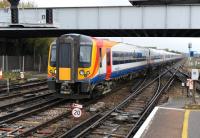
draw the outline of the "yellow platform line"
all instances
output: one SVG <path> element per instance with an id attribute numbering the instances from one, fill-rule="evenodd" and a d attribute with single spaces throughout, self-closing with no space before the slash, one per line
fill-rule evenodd
<path id="1" fill-rule="evenodd" d="M 186 110 L 184 115 L 184 119 L 182 133 L 182 138 L 188 138 L 188 122 L 189 118 L 190 110 Z"/>

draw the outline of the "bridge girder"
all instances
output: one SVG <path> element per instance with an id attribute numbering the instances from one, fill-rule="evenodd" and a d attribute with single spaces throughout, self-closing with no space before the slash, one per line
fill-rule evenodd
<path id="1" fill-rule="evenodd" d="M 9 23 L 10 18 L 8 18 L 10 12 L 5 13 L 5 10 L 0 9 L 1 20 L 5 26 L 0 29 L 0 34 L 2 38 L 4 36 L 9 37 L 36 37 L 38 34 L 38 37 L 58 36 L 64 33 L 80 33 L 93 36 L 141 36 L 160 37 L 164 36 L 171 37 L 186 37 L 199 36 L 200 24 L 200 20 L 196 20 L 200 18 L 199 9 L 200 11 L 200 5 L 178 5 L 168 6 L 161 5 L 157 6 L 144 6 L 138 7 L 126 6 L 104 7 L 81 7 L 59 8 L 43 8 L 19 9 L 19 24 L 14 25 Z M 52 9 L 52 20 L 49 25 L 46 19 L 47 14 L 46 10 Z M 0 23 L 1 28 L 1 22 Z"/>
<path id="2" fill-rule="evenodd" d="M 198 0 L 129 0 L 129 2 L 133 5 L 139 6 L 140 4 L 140 6 L 143 5 L 172 5 L 177 4 L 181 5 L 186 4 L 200 4 L 200 1 Z"/>

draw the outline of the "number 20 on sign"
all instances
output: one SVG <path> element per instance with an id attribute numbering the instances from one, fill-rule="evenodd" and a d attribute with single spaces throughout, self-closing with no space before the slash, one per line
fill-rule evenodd
<path id="1" fill-rule="evenodd" d="M 74 108 L 72 111 L 72 115 L 76 118 L 77 118 L 81 117 L 82 113 L 81 109 L 77 108 Z"/>

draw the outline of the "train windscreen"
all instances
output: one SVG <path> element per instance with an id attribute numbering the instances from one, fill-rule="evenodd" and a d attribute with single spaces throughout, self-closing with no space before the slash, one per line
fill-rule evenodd
<path id="1" fill-rule="evenodd" d="M 50 66 L 55 67 L 56 67 L 56 45 L 52 45 L 51 49 L 50 60 Z"/>
<path id="2" fill-rule="evenodd" d="M 90 67 L 91 63 L 91 55 L 92 49 L 91 45 L 80 45 L 80 49 L 79 60 L 79 67 L 81 67 L 85 68 Z"/>
<path id="3" fill-rule="evenodd" d="M 79 47 L 80 45 L 79 50 L 79 67 L 86 68 L 90 67 L 91 65 L 92 48 L 92 39 L 89 37 L 82 35 L 81 34 L 80 40 Z"/>

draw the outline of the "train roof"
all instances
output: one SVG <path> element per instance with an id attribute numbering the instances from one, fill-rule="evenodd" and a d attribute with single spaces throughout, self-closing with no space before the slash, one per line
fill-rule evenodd
<path id="1" fill-rule="evenodd" d="M 136 47 L 138 48 L 151 50 L 162 54 L 166 54 L 177 55 L 182 55 L 180 54 L 168 51 L 161 49 L 155 49 L 151 47 L 146 47 L 138 45 L 131 44 L 127 43 L 114 41 L 107 39 L 98 38 L 85 35 L 81 34 L 71 33 L 68 34 L 63 34 L 62 36 L 68 35 L 73 36 L 81 36 L 87 39 L 101 39 L 105 41 L 114 42 L 118 43 L 121 44 L 119 43 L 123 44 Z M 56 40 L 54 40 L 51 44 L 52 46 L 52 44 L 56 44 Z"/>

